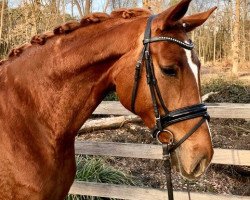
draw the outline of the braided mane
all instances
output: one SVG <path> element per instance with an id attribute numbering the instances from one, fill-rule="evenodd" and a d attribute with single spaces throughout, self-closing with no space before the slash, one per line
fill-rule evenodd
<path id="1" fill-rule="evenodd" d="M 89 26 L 93 24 L 100 23 L 104 21 L 116 18 L 119 19 L 119 18 L 128 19 L 136 17 L 143 17 L 151 15 L 151 11 L 146 9 L 139 8 L 135 8 L 131 9 L 122 8 L 114 11 L 109 15 L 109 14 L 98 12 L 87 15 L 80 20 L 80 22 L 73 20 L 67 22 L 56 27 L 55 27 L 53 31 L 46 32 L 36 35 L 32 37 L 30 42 L 14 48 L 9 52 L 8 57 L 7 59 L 1 60 L 0 61 L 0 65 L 2 65 L 11 58 L 19 57 L 26 49 L 30 48 L 35 45 L 44 45 L 47 41 L 48 39 L 52 38 L 57 35 L 69 34 L 70 33 L 80 28 L 83 28 Z"/>

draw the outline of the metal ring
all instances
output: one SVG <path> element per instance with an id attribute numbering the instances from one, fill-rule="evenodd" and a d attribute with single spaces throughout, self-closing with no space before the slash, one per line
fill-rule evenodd
<path id="1" fill-rule="evenodd" d="M 166 133 L 170 135 L 171 137 L 170 138 L 170 142 L 166 144 L 170 145 L 174 143 L 174 136 L 172 132 L 166 129 L 162 131 L 158 131 L 156 134 L 156 137 L 157 141 L 159 144 L 163 144 L 160 140 L 159 138 L 161 133 Z"/>

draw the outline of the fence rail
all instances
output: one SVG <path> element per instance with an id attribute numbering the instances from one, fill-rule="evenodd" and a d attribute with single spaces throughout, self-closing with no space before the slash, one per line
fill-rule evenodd
<path id="1" fill-rule="evenodd" d="M 208 108 L 208 112 L 212 118 L 231 118 L 240 119 L 238 118 L 246 119 L 250 119 L 250 104 L 246 104 L 220 103 L 209 103 L 207 104 L 206 104 Z M 94 112 L 93 114 L 114 115 L 132 115 L 134 114 L 127 110 L 120 104 L 122 103 L 115 101 L 103 101 L 97 108 Z"/>
<path id="2" fill-rule="evenodd" d="M 75 154 L 96 155 L 105 156 L 128 157 L 135 158 L 154 159 L 162 159 L 162 149 L 161 145 L 143 144 L 123 143 L 101 142 L 88 142 L 76 141 L 75 146 Z M 239 165 L 250 166 L 250 150 L 246 150 L 224 149 L 214 149 L 214 154 L 212 162 L 218 164 Z"/>
<path id="3" fill-rule="evenodd" d="M 167 194 L 166 190 L 122 185 L 116 185 L 100 183 L 94 183 L 75 181 L 71 188 L 69 193 L 73 194 L 104 197 L 109 198 L 113 198 L 135 200 L 163 200 L 167 199 Z M 75 146 L 75 150 L 76 154 L 109 156 L 128 157 L 136 158 L 155 159 L 162 159 L 162 148 L 160 145 L 144 144 L 136 144 L 104 142 L 100 142 L 76 141 Z M 233 118 L 237 119 L 241 118 L 246 119 L 250 119 L 250 104 L 224 104 L 207 104 L 209 113 L 212 118 Z M 220 149 L 214 149 L 215 151 L 212 163 L 221 164 L 250 166 L 250 150 Z M 134 115 L 128 111 L 118 102 L 104 102 L 95 110 L 94 114 L 113 115 Z M 191 193 L 192 200 L 250 200 L 250 196 L 221 195 L 204 193 Z M 174 191 L 174 195 L 175 199 L 188 199 L 187 193 Z"/>
<path id="4" fill-rule="evenodd" d="M 75 181 L 69 192 L 72 194 L 86 195 L 93 196 L 99 196 L 109 198 L 113 198 L 133 200 L 164 200 L 168 199 L 167 195 L 167 191 L 163 189 L 155 189 L 151 188 L 130 186 L 99 183 L 95 183 L 87 182 Z M 194 200 L 250 200 L 250 197 L 245 196 L 227 195 L 210 194 L 204 193 L 197 193 L 191 192 L 191 199 Z M 178 200 L 185 200 L 189 198 L 187 192 L 174 191 L 174 198 Z"/>

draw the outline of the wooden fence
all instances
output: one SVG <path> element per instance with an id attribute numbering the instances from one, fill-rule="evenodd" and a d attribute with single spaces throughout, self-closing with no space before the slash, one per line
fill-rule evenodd
<path id="1" fill-rule="evenodd" d="M 76 181 L 72 186 L 69 193 L 74 194 L 105 197 L 108 198 L 112 198 L 136 200 L 167 200 L 167 194 L 166 190 L 131 186 L 95 183 Z M 157 159 L 162 159 L 162 148 L 160 145 L 140 144 L 117 143 L 107 142 L 86 142 L 76 141 L 75 148 L 76 154 L 109 156 L 126 157 L 136 158 Z M 228 104 L 224 103 L 222 104 L 207 104 L 208 108 L 208 111 L 212 118 L 239 118 L 250 119 L 250 104 Z M 221 164 L 250 166 L 250 150 L 220 149 L 215 149 L 215 151 L 212 163 Z M 118 102 L 104 102 L 95 110 L 94 114 L 115 115 L 132 115 L 132 113 L 128 111 Z M 220 195 L 201 193 L 191 193 L 192 200 L 250 200 L 250 196 Z M 175 191 L 174 194 L 176 200 L 188 199 L 187 192 L 179 192 Z"/>

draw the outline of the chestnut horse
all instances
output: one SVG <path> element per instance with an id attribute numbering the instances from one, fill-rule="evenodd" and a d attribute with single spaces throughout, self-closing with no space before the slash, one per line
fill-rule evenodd
<path id="1" fill-rule="evenodd" d="M 122 104 L 131 111 L 131 95 L 134 82 L 135 65 L 143 46 L 142 41 L 147 19 L 152 13 L 143 9 L 122 9 L 113 12 L 109 15 L 102 13 L 94 13 L 83 18 L 80 23 L 72 21 L 55 28 L 53 32 L 44 33 L 33 37 L 30 44 L 26 44 L 11 51 L 7 60 L 1 61 L 0 70 L 0 199 L 12 200 L 61 200 L 65 198 L 74 179 L 75 173 L 74 141 L 78 130 L 104 98 L 106 93 L 112 90 L 116 91 Z M 180 108 L 200 103 L 200 63 L 194 51 L 187 50 L 174 43 L 168 42 L 158 42 L 150 44 L 155 73 L 164 103 L 170 111 Z M 208 124 L 204 122 L 196 132 L 179 147 L 173 157 L 182 175 L 188 178 L 197 178 L 205 171 L 211 160 L 213 152 Z M 191 0 L 183 0 L 178 4 L 169 8 L 155 17 L 151 27 L 152 36 L 166 36 L 175 38 L 181 41 L 188 41 L 187 33 L 204 23 L 213 11 L 214 8 L 206 12 L 184 17 Z M 155 123 L 154 113 L 149 89 L 147 85 L 145 71 L 143 68 L 135 104 L 135 114 L 139 115 L 149 128 L 154 127 Z M 174 134 L 175 141 L 177 141 L 196 124 L 200 118 L 196 118 L 176 123 L 168 127 Z M 164 112 L 160 105 L 160 112 Z"/>

